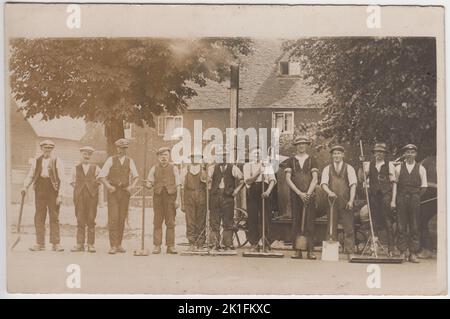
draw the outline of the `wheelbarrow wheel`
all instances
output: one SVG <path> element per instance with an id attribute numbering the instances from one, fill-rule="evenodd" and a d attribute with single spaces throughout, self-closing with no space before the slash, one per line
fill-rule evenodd
<path id="1" fill-rule="evenodd" d="M 235 247 L 239 248 L 245 246 L 248 242 L 248 234 L 247 219 L 248 217 L 247 212 L 243 209 L 239 208 L 235 208 L 234 212 L 233 235 L 233 243 Z"/>

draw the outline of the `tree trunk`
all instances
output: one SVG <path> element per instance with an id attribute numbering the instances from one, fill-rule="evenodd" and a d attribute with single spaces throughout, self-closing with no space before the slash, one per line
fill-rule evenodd
<path id="1" fill-rule="evenodd" d="M 124 138 L 124 133 L 123 120 L 113 120 L 105 123 L 105 133 L 107 140 L 107 150 L 108 156 L 114 155 L 116 153 L 116 149 L 115 142 L 116 141 L 121 138 Z"/>

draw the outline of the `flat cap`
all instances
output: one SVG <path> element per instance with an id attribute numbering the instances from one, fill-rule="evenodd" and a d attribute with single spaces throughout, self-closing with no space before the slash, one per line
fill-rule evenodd
<path id="1" fill-rule="evenodd" d="M 169 152 L 170 154 L 171 149 L 168 147 L 162 147 L 158 149 L 156 153 L 158 155 L 159 155 L 165 152 Z"/>
<path id="2" fill-rule="evenodd" d="M 329 152 L 331 153 L 336 150 L 343 152 L 345 152 L 345 150 L 343 146 L 339 145 L 335 145 L 331 147 Z"/>
<path id="3" fill-rule="evenodd" d="M 127 148 L 129 145 L 129 141 L 127 139 L 123 138 L 120 139 L 115 142 L 116 147 L 117 146 L 118 147 Z"/>
<path id="4" fill-rule="evenodd" d="M 295 138 L 292 143 L 294 145 L 302 144 L 306 144 L 310 145 L 311 143 L 310 139 L 305 135 L 300 135 Z"/>
<path id="5" fill-rule="evenodd" d="M 405 145 L 402 149 L 404 151 L 409 150 L 413 150 L 417 151 L 417 146 L 413 144 L 409 144 Z"/>
<path id="6" fill-rule="evenodd" d="M 49 140 L 45 140 L 41 142 L 40 141 L 40 146 L 43 147 L 49 147 L 53 148 L 55 147 L 55 143 L 53 141 Z"/>
<path id="7" fill-rule="evenodd" d="M 80 152 L 87 152 L 92 153 L 96 150 L 95 149 L 89 146 L 84 146 L 80 148 Z"/>
<path id="8" fill-rule="evenodd" d="M 376 143 L 373 148 L 372 151 L 373 152 L 379 151 L 382 152 L 387 152 L 386 145 L 385 143 Z"/>

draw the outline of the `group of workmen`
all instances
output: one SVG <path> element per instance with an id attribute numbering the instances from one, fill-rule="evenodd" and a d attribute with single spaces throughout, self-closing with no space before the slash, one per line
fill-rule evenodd
<path id="1" fill-rule="evenodd" d="M 143 184 L 147 188 L 153 190 L 153 254 L 160 254 L 163 241 L 163 224 L 165 223 L 165 245 L 167 254 L 176 254 L 175 243 L 175 216 L 182 203 L 186 218 L 186 236 L 189 242 L 189 252 L 204 249 L 220 251 L 233 250 L 233 230 L 235 199 L 245 186 L 246 194 L 248 237 L 251 251 L 258 252 L 261 248 L 270 249 L 270 245 L 261 245 L 262 235 L 263 217 L 267 236 L 270 212 L 262 213 L 262 206 L 270 207 L 270 196 L 277 181 L 272 166 L 263 161 L 259 147 L 249 149 L 249 160 L 240 168 L 236 163 L 227 163 L 228 148 L 224 147 L 217 151 L 214 163 L 206 164 L 201 154 L 192 154 L 190 163 L 181 169 L 171 163 L 171 148 L 163 147 L 157 151 L 158 163 L 151 168 Z M 60 244 L 59 213 L 64 184 L 72 185 L 77 228 L 76 244 L 70 251 L 79 252 L 84 251 L 95 252 L 95 224 L 100 187 L 105 187 L 107 191 L 108 225 L 110 249 L 108 254 L 125 253 L 122 243 L 131 194 L 139 179 L 135 163 L 127 154 L 128 139 L 120 139 L 115 142 L 117 154 L 109 157 L 101 168 L 91 161 L 94 150 L 91 146 L 80 147 L 81 161 L 73 168 L 70 183 L 65 182 L 63 162 L 52 154 L 55 144 L 48 139 L 40 143 L 42 154 L 32 161 L 31 168 L 25 180 L 21 195 L 25 195 L 30 185 L 34 185 L 36 211 L 34 220 L 36 231 L 36 244 L 29 249 L 35 251 L 45 250 L 45 221 L 48 213 L 50 221 L 50 242 L 54 251 L 64 251 Z M 318 183 L 328 197 L 333 209 L 331 240 L 337 240 L 337 224 L 342 223 L 344 234 L 343 252 L 350 258 L 355 248 L 354 219 L 353 210 L 358 179 L 354 168 L 344 161 L 345 149 L 340 144 L 330 147 L 330 164 L 324 167 L 319 177 L 319 168 L 316 158 L 309 154 L 310 139 L 306 136 L 298 136 L 292 142 L 296 147 L 296 153 L 287 160 L 284 169 L 287 184 L 291 192 L 293 222 L 292 239 L 294 253 L 292 258 L 316 259 L 313 249 L 315 211 L 313 201 Z M 373 157 L 364 169 L 367 177 L 364 183 L 368 183 L 370 205 L 376 231 L 385 230 L 387 234 L 387 254 L 391 257 L 396 245 L 404 260 L 416 263 L 420 249 L 418 224 L 421 198 L 427 187 L 427 176 L 425 168 L 416 161 L 417 147 L 411 143 L 403 147 L 404 160 L 397 166 L 386 160 L 387 149 L 385 143 L 376 143 L 372 149 Z M 395 243 L 392 233 L 392 211 L 397 208 L 398 238 Z M 300 234 L 308 239 L 306 248 L 297 247 L 296 241 Z M 205 231 L 208 223 L 210 231 Z"/>

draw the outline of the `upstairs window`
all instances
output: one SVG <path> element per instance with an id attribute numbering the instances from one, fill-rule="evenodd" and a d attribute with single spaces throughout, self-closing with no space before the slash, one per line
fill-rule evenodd
<path id="1" fill-rule="evenodd" d="M 278 128 L 281 134 L 293 134 L 294 130 L 294 112 L 273 112 L 272 117 L 272 127 L 274 128 Z"/>

